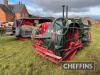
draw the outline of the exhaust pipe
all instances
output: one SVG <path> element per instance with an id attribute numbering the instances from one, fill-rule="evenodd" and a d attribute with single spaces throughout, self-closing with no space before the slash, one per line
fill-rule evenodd
<path id="1" fill-rule="evenodd" d="M 62 5 L 63 11 L 62 16 L 63 14 L 63 18 L 65 18 L 65 5 Z M 68 18 L 68 4 L 66 7 L 66 18 Z"/>
<path id="2" fill-rule="evenodd" d="M 65 5 L 62 5 L 63 11 L 63 15 L 62 13 L 63 17 L 64 19 L 65 17 L 64 13 L 65 11 Z"/>
<path id="3" fill-rule="evenodd" d="M 66 17 L 68 20 L 68 4 L 66 7 Z"/>

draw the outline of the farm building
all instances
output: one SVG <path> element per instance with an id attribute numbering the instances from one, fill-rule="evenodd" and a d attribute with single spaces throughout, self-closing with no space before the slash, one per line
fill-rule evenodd
<path id="1" fill-rule="evenodd" d="M 14 21 L 15 17 L 17 19 L 19 19 L 23 17 L 29 17 L 29 14 L 25 5 L 20 3 L 18 4 L 14 4 L 12 5 L 8 4 L 8 0 L 3 0 L 3 4 L 0 4 L 0 22 L 6 23 L 4 22 L 10 22 Z"/>

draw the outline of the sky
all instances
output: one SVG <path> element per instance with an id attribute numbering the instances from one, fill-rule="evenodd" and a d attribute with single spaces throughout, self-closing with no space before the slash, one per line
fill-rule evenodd
<path id="1" fill-rule="evenodd" d="M 62 15 L 62 7 L 60 6 L 64 5 L 68 5 L 69 7 L 69 16 L 86 16 L 91 17 L 96 19 L 100 19 L 100 0 L 7 0 L 9 1 L 9 4 L 18 4 L 19 2 L 20 1 L 24 4 L 25 4 L 30 14 L 36 15 L 39 16 L 45 16 L 43 17 L 48 16 L 46 17 L 50 16 L 57 17 L 61 17 Z M 2 0 L 0 0 L 0 3 L 2 3 Z"/>

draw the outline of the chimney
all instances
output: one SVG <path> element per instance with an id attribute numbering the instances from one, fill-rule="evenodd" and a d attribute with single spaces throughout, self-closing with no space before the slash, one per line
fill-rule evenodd
<path id="1" fill-rule="evenodd" d="M 8 5 L 8 0 L 3 0 L 4 5 L 8 6 L 6 5 Z"/>
<path id="2" fill-rule="evenodd" d="M 23 4 L 21 3 L 23 2 L 19 1 L 19 5 Z"/>
<path id="3" fill-rule="evenodd" d="M 19 2 L 19 6 L 21 4 L 20 0 Z"/>

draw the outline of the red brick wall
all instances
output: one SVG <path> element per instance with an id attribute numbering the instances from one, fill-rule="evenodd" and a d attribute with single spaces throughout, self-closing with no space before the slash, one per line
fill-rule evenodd
<path id="1" fill-rule="evenodd" d="M 22 9 L 20 14 L 19 12 L 12 15 L 7 15 L 0 7 L 0 20 L 4 22 L 6 22 L 10 21 L 10 22 L 14 21 L 14 18 L 19 19 L 23 17 L 29 17 L 29 14 L 26 8 L 26 7 Z"/>
<path id="2" fill-rule="evenodd" d="M 15 13 L 15 17 L 16 19 L 20 19 L 21 18 L 21 14 L 19 13 Z"/>
<path id="3" fill-rule="evenodd" d="M 7 15 L 0 7 L 0 20 L 3 22 L 9 22 L 7 21 L 11 22 L 14 21 L 14 15 Z"/>
<path id="4" fill-rule="evenodd" d="M 4 11 L 0 8 L 0 21 L 5 22 L 6 22 L 6 15 Z"/>
<path id="5" fill-rule="evenodd" d="M 12 15 L 6 15 L 6 21 L 9 22 L 13 22 L 15 17 L 14 14 Z"/>

